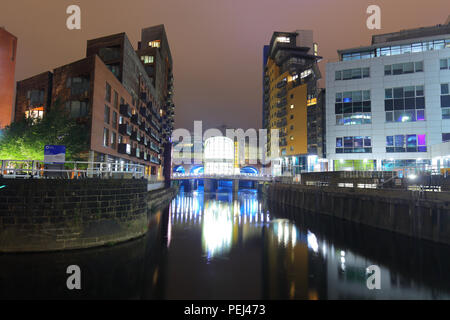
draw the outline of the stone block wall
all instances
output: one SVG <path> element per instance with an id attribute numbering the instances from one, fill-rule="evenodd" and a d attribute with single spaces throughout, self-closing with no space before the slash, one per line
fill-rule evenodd
<path id="1" fill-rule="evenodd" d="M 147 181 L 134 179 L 84 179 L 80 180 L 38 179 L 0 179 L 0 186 L 5 185 L 0 191 L 0 252 L 18 252 L 47 251 L 86 248 L 117 243 L 139 237 L 147 232 L 147 216 L 149 208 L 149 199 L 152 192 L 147 192 Z M 162 191 L 152 191 L 167 193 L 171 196 L 175 191 L 170 188 Z"/>

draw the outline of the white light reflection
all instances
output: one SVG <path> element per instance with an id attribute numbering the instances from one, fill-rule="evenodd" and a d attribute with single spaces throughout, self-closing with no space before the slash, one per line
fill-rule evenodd
<path id="1" fill-rule="evenodd" d="M 202 239 L 203 249 L 205 252 L 208 259 L 212 258 L 217 255 L 225 253 L 230 249 L 232 241 L 233 222 L 232 220 L 231 209 L 229 205 L 225 203 L 212 202 L 207 204 L 205 208 L 202 230 Z"/>
<path id="2" fill-rule="evenodd" d="M 319 247 L 317 239 L 314 233 L 313 233 L 308 230 L 307 237 L 308 248 L 311 248 L 316 254 L 318 251 L 318 249 Z"/>

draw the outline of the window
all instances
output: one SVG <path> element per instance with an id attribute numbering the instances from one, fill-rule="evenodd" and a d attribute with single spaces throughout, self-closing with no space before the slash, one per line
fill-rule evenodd
<path id="1" fill-rule="evenodd" d="M 88 93 L 90 88 L 90 83 L 89 76 L 86 76 L 82 77 L 74 77 L 68 78 L 66 84 L 67 88 L 70 88 L 71 95 L 74 96 L 80 95 L 84 95 Z"/>
<path id="2" fill-rule="evenodd" d="M 445 70 L 450 69 L 450 58 L 446 59 L 440 59 L 440 68 L 441 70 Z"/>
<path id="3" fill-rule="evenodd" d="M 450 141 L 450 133 L 442 133 L 442 142 L 445 142 Z"/>
<path id="4" fill-rule="evenodd" d="M 109 145 L 109 129 L 105 128 L 104 127 L 103 134 L 103 146 L 106 147 Z"/>
<path id="5" fill-rule="evenodd" d="M 289 43 L 290 43 L 290 38 L 285 36 L 280 36 L 276 38 L 276 42 Z"/>
<path id="6" fill-rule="evenodd" d="M 105 99 L 106 101 L 111 102 L 111 87 L 108 82 L 107 84 L 106 82 L 106 90 Z"/>
<path id="7" fill-rule="evenodd" d="M 42 119 L 44 114 L 44 107 L 35 107 L 37 108 L 32 108 L 26 111 L 25 112 L 25 118 L 30 119 Z"/>
<path id="8" fill-rule="evenodd" d="M 158 48 L 160 48 L 160 40 L 154 40 L 156 41 L 151 41 L 147 44 L 149 44 L 149 47 Z"/>
<path id="9" fill-rule="evenodd" d="M 106 105 L 105 104 L 104 113 L 104 122 L 108 124 L 110 123 L 110 108 Z"/>
<path id="10" fill-rule="evenodd" d="M 112 122 L 112 124 L 113 128 L 117 129 L 117 116 L 118 116 L 116 111 L 113 111 Z"/>
<path id="11" fill-rule="evenodd" d="M 440 99 L 441 103 L 442 115 L 442 119 L 450 119 L 450 99 L 449 84 L 447 83 L 445 84 L 441 84 L 441 94 Z"/>
<path id="12" fill-rule="evenodd" d="M 67 101 L 65 105 L 65 108 L 71 118 L 75 118 L 84 117 L 88 115 L 88 103 L 85 101 Z"/>
<path id="13" fill-rule="evenodd" d="M 111 142 L 110 144 L 112 149 L 116 149 L 116 132 L 112 131 L 111 138 Z"/>
<path id="14" fill-rule="evenodd" d="M 149 64 L 154 62 L 154 56 L 141 56 L 141 62 L 142 60 L 144 64 Z"/>
<path id="15" fill-rule="evenodd" d="M 367 124 L 371 124 L 371 101 L 370 90 L 366 90 L 362 91 L 354 91 L 350 92 L 336 93 L 335 107 L 336 121 L 336 125 L 346 125 Z"/>
<path id="16" fill-rule="evenodd" d="M 412 62 L 389 65 L 385 65 L 384 70 L 385 76 L 390 75 L 396 75 L 407 74 L 417 72 L 423 72 L 423 61 L 420 61 L 416 62 Z"/>
<path id="17" fill-rule="evenodd" d="M 352 137 L 336 137 L 336 153 L 371 153 L 372 151 L 371 136 L 356 136 Z"/>
<path id="18" fill-rule="evenodd" d="M 118 109 L 118 94 L 115 90 L 114 93 L 114 104 L 113 102 L 114 108 Z"/>
<path id="19" fill-rule="evenodd" d="M 386 122 L 408 122 L 425 121 L 425 110 L 424 86 L 409 86 L 407 87 L 391 88 L 385 89 L 385 116 Z"/>
<path id="20" fill-rule="evenodd" d="M 357 79 L 366 78 L 370 77 L 370 68 L 366 67 L 368 68 L 360 68 L 348 69 L 340 71 L 336 71 L 335 74 L 335 80 L 346 80 Z"/>
<path id="21" fill-rule="evenodd" d="M 32 107 L 41 106 L 44 104 L 45 92 L 44 90 L 30 90 L 28 91 L 27 92 L 27 97 L 29 106 L 34 106 Z"/>
<path id="22" fill-rule="evenodd" d="M 408 135 L 404 135 L 386 136 L 386 152 L 390 153 L 403 152 L 427 152 L 426 141 L 426 134 L 409 134 Z"/>

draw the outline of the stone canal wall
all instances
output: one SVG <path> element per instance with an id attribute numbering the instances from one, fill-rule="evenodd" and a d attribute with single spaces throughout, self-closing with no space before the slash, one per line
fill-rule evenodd
<path id="1" fill-rule="evenodd" d="M 0 252 L 25 252 L 76 249 L 114 244 L 142 236 L 147 230 L 147 216 L 156 206 L 165 204 L 176 195 L 177 190 L 172 188 L 147 192 L 147 180 L 123 179 L 84 179 L 80 180 L 38 179 L 0 179 L 0 186 L 4 186 L 0 191 Z"/>
<path id="2" fill-rule="evenodd" d="M 390 231 L 420 239 L 424 239 L 446 244 L 450 244 L 450 192 L 421 192 L 398 190 L 371 189 L 317 187 L 289 184 L 274 183 L 264 185 L 262 192 L 269 201 L 309 211 L 315 214 L 322 214 Z"/>

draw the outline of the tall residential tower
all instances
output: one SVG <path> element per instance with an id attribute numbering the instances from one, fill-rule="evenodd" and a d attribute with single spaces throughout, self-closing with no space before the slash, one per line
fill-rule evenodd
<path id="1" fill-rule="evenodd" d="M 267 53 L 267 60 L 264 71 L 264 90 L 263 127 L 269 131 L 273 129 L 279 129 L 279 150 L 270 150 L 271 140 L 268 141 L 268 158 L 273 154 L 277 154 L 272 160 L 272 170 L 274 174 L 281 174 L 287 171 L 293 173 L 308 170 L 312 170 L 318 159 L 323 157 L 323 119 L 322 114 L 323 110 L 317 102 L 323 101 L 323 93 L 317 86 L 317 81 L 321 76 L 317 63 L 322 58 L 317 55 L 317 44 L 313 42 L 313 32 L 309 30 L 298 30 L 294 32 L 274 32 Z"/>

